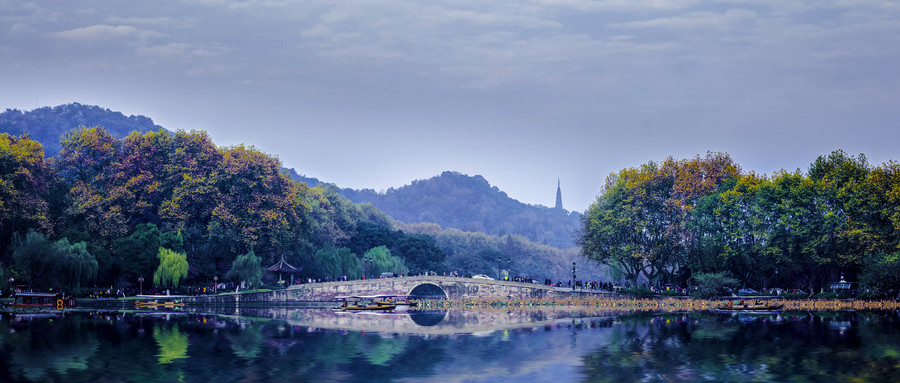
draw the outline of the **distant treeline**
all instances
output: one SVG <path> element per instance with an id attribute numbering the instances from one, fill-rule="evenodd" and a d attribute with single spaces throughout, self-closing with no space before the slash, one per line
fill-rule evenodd
<path id="1" fill-rule="evenodd" d="M 101 126 L 118 137 L 123 137 L 134 131 L 142 132 L 157 131 L 163 127 L 155 124 L 150 118 L 143 116 L 126 116 L 121 113 L 97 106 L 73 103 L 50 107 L 44 107 L 25 112 L 15 109 L 8 109 L 0 114 L 0 131 L 15 136 L 27 134 L 33 139 L 42 143 L 46 157 L 54 157 L 60 151 L 59 138 L 74 127 L 83 126 Z"/>
<path id="2" fill-rule="evenodd" d="M 738 285 L 759 289 L 772 287 L 799 288 L 817 292 L 844 276 L 845 280 L 862 282 L 862 289 L 873 295 L 894 294 L 900 285 L 900 165 L 894 161 L 871 167 L 864 155 L 852 156 L 839 150 L 814 160 L 807 171 L 781 171 L 770 177 L 744 172 L 727 154 L 715 153 L 684 160 L 668 158 L 661 163 L 650 162 L 639 167 L 625 169 L 609 176 L 603 191 L 584 218 L 579 241 L 583 255 L 609 265 L 624 279 L 636 283 L 644 281 L 654 284 L 695 284 L 698 280 L 731 279 Z"/>

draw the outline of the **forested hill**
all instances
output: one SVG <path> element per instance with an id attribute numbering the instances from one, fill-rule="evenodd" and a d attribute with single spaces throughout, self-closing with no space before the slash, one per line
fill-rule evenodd
<path id="1" fill-rule="evenodd" d="M 513 199 L 479 175 L 473 176 L 447 171 L 438 176 L 425 180 L 417 180 L 408 185 L 381 193 L 368 189 L 360 190 L 340 189 L 339 193 L 356 203 L 370 203 L 395 219 L 407 223 L 430 222 L 444 227 L 496 235 L 517 234 L 537 243 L 565 249 L 574 247 L 574 235 L 580 224 L 580 213 L 526 204 Z M 548 189 L 548 193 L 554 193 L 553 189 Z"/>
<path id="2" fill-rule="evenodd" d="M 54 157 L 59 151 L 59 141 L 61 136 L 74 128 L 81 126 L 91 127 L 101 126 L 118 138 L 125 137 L 133 131 L 142 132 L 157 131 L 163 127 L 155 124 L 150 118 L 143 116 L 126 116 L 119 112 L 115 112 L 98 106 L 84 105 L 77 103 L 71 103 L 52 107 L 44 107 L 25 112 L 15 109 L 8 109 L 0 114 L 0 131 L 16 136 L 28 133 L 32 139 L 42 143 L 47 157 Z"/>

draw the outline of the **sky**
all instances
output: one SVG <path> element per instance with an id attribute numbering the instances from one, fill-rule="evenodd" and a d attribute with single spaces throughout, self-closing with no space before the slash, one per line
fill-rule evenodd
<path id="1" fill-rule="evenodd" d="M 435 176 L 446 170 L 485 177 L 491 184 L 524 203 L 554 206 L 558 179 L 565 209 L 583 212 L 594 201 L 609 173 L 668 157 L 687 158 L 711 152 L 726 152 L 745 170 L 770 175 L 779 170 L 805 170 L 819 156 L 841 149 L 851 154 L 863 153 L 873 165 L 900 158 L 897 150 L 900 139 L 900 2 L 888 0 L 602 0 L 491 0 L 413 1 L 391 0 L 194 0 L 190 1 L 0 0 L 0 107 L 26 110 L 75 102 L 148 117 L 167 129 L 206 130 L 219 146 L 247 144 L 274 155 L 299 173 L 346 187 L 382 190 Z"/>

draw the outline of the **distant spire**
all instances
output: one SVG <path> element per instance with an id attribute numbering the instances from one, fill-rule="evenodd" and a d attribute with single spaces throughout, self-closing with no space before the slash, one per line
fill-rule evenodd
<path id="1" fill-rule="evenodd" d="M 556 200 L 555 209 L 562 210 L 563 208 L 562 203 L 562 199 L 560 185 L 560 181 L 558 178 L 558 185 L 556 195 Z"/>

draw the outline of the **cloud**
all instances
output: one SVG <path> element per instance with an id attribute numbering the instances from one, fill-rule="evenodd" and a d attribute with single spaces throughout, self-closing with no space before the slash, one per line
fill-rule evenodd
<path id="1" fill-rule="evenodd" d="M 140 32 L 136 27 L 124 25 L 113 26 L 109 25 L 99 24 L 55 33 L 56 36 L 68 40 L 102 40 L 126 37 L 138 34 Z"/>

